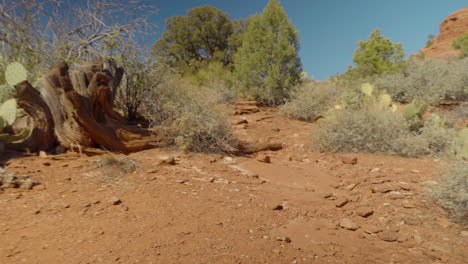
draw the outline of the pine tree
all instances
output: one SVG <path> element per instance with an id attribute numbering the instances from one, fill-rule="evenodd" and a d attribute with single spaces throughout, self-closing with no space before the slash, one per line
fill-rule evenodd
<path id="1" fill-rule="evenodd" d="M 296 29 L 289 19 L 284 9 L 281 5 L 278 0 L 270 0 L 262 14 L 253 16 L 249 18 L 247 30 L 244 32 L 243 37 L 242 45 L 238 50 L 234 57 L 235 73 L 239 80 L 241 92 L 246 95 L 268 104 L 278 104 L 283 102 L 288 98 L 291 89 L 300 81 L 300 77 L 302 70 L 302 64 L 298 56 L 299 44 L 299 36 Z"/>
<path id="2" fill-rule="evenodd" d="M 354 53 L 353 60 L 357 67 L 349 69 L 362 77 L 377 75 L 387 72 L 396 70 L 400 68 L 404 65 L 403 57 L 405 56 L 403 47 L 401 43 L 394 43 L 390 40 L 386 38 L 381 34 L 380 29 L 376 28 L 371 33 L 367 41 L 358 41 L 358 47 Z"/>

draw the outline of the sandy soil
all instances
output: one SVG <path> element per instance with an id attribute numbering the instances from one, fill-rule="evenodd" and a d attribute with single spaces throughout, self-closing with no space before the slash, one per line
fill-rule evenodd
<path id="1" fill-rule="evenodd" d="M 441 161 L 430 159 L 413 159 L 363 154 L 330 154 L 313 152 L 309 144 L 314 125 L 284 118 L 271 109 L 262 109 L 258 113 L 231 116 L 236 134 L 242 139 L 251 142 L 265 141 L 283 143 L 283 149 L 275 152 L 269 151 L 243 157 L 185 153 L 156 149 L 127 155 L 138 163 L 136 172 L 127 174 L 112 166 L 96 166 L 103 156 L 88 157 L 70 153 L 55 156 L 14 158 L 7 161 L 5 168 L 19 175 L 28 175 L 43 183 L 32 190 L 6 189 L 0 193 L 0 263 L 258 263 L 464 263 L 468 257 L 466 232 L 460 226 L 449 221 L 445 212 L 436 206 L 427 194 L 431 185 L 438 184 L 433 172 Z M 176 157 L 179 161 L 176 165 L 160 164 L 161 157 Z M 234 125 L 243 119 L 247 120 L 247 124 Z M 269 158 L 271 163 L 262 162 Z"/>

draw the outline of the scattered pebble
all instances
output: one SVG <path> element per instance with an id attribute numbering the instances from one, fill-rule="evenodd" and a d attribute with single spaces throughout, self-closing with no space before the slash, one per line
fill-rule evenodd
<path id="1" fill-rule="evenodd" d="M 256 160 L 264 163 L 270 163 L 271 161 L 270 157 L 267 155 L 260 155 L 256 157 Z"/>
<path id="2" fill-rule="evenodd" d="M 366 218 L 372 215 L 374 212 L 371 208 L 363 207 L 358 209 L 357 209 L 356 213 L 358 214 L 356 215 L 362 216 L 360 217 Z"/>
<path id="3" fill-rule="evenodd" d="M 339 197 L 335 202 L 335 206 L 339 208 L 341 208 L 345 206 L 347 203 L 348 205 L 349 199 L 345 197 Z"/>
<path id="4" fill-rule="evenodd" d="M 339 226 L 344 229 L 354 231 L 358 229 L 358 226 L 351 220 L 347 218 L 345 218 L 340 221 Z"/>
<path id="5" fill-rule="evenodd" d="M 399 237 L 398 238 L 398 233 L 393 231 L 383 231 L 378 235 L 379 239 L 380 239 L 387 242 L 392 242 L 397 241 Z"/>
<path id="6" fill-rule="evenodd" d="M 112 197 L 108 200 L 109 202 L 109 204 L 114 205 L 116 205 L 121 204 L 122 200 L 121 202 L 120 198 L 116 197 Z"/>

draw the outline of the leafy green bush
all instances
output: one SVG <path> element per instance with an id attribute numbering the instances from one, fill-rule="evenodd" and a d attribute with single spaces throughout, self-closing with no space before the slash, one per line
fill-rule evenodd
<path id="1" fill-rule="evenodd" d="M 450 60 L 443 61 L 439 60 L 426 60 L 412 59 L 404 69 L 396 73 L 384 75 L 380 78 L 376 79 L 375 84 L 379 89 L 384 89 L 391 94 L 394 100 L 402 102 L 409 102 L 415 99 L 419 99 L 431 104 L 438 104 L 442 99 L 461 100 L 468 100 L 468 67 L 468 58 L 456 61 Z"/>
<path id="2" fill-rule="evenodd" d="M 167 143 L 174 145 L 185 150 L 199 152 L 219 152 L 227 149 L 236 144 L 236 140 L 232 134 L 230 126 L 227 120 L 227 113 L 216 103 L 221 100 L 219 94 L 214 93 L 212 89 L 193 85 L 179 76 L 172 74 L 165 74 L 160 82 L 154 83 L 151 90 L 145 99 L 144 106 L 144 110 L 145 116 L 149 118 L 153 126 L 157 126 L 163 129 Z"/>
<path id="3" fill-rule="evenodd" d="M 468 34 L 463 34 L 453 41 L 452 45 L 455 49 L 459 49 L 461 52 L 460 58 L 464 58 L 468 56 Z"/>
<path id="4" fill-rule="evenodd" d="M 441 183 L 435 187 L 432 194 L 436 198 L 443 207 L 447 209 L 454 220 L 460 221 L 464 225 L 468 224 L 468 161 L 457 161 L 459 162 L 445 166 L 441 171 Z"/>
<path id="5" fill-rule="evenodd" d="M 338 102 L 338 89 L 330 82 L 323 83 L 317 82 L 312 82 L 301 85 L 293 94 L 293 98 L 284 105 L 280 107 L 280 113 L 281 113 L 291 118 L 309 122 L 314 121 L 315 118 L 322 115 L 335 104 Z"/>

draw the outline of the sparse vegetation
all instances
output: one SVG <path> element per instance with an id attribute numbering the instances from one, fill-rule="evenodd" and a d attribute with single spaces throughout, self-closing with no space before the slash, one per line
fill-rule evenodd
<path id="1" fill-rule="evenodd" d="M 447 209 L 453 219 L 465 225 L 468 224 L 468 161 L 459 161 L 457 162 L 448 164 L 440 171 L 441 179 L 440 178 L 441 183 L 436 186 L 433 191 L 433 195 L 443 207 Z"/>
<path id="2" fill-rule="evenodd" d="M 151 121 L 152 125 L 162 127 L 165 132 L 165 138 L 169 144 L 174 145 L 185 150 L 201 152 L 217 152 L 229 149 L 231 145 L 235 144 L 234 136 L 232 135 L 225 111 L 216 104 L 221 100 L 221 96 L 211 89 L 194 85 L 176 75 L 168 72 L 159 83 L 153 83 L 151 92 L 146 97 L 144 109 L 146 115 Z"/>
<path id="3" fill-rule="evenodd" d="M 468 34 L 463 34 L 453 41 L 452 45 L 455 49 L 459 49 L 461 51 L 460 58 L 464 58 L 468 56 Z"/>
<path id="4" fill-rule="evenodd" d="M 396 115 L 389 111 L 381 111 L 364 109 L 353 111 L 335 111 L 335 116 L 320 122 L 314 136 L 314 143 L 320 151 L 343 152 L 364 152 L 377 153 L 400 154 L 401 149 L 398 143 L 402 138 L 407 138 L 409 134 L 408 128 L 405 120 L 401 115 Z"/>
<path id="5" fill-rule="evenodd" d="M 396 101 L 405 102 L 410 102 L 415 99 L 419 99 L 427 103 L 434 104 L 438 104 L 440 100 L 446 99 L 463 101 L 468 100 L 468 77 L 466 73 L 468 70 L 468 59 L 456 61 L 451 60 L 447 61 L 437 60 L 419 60 L 411 59 L 406 67 L 396 73 L 388 74 L 383 76 L 375 81 L 376 86 L 389 92 Z"/>
<path id="6" fill-rule="evenodd" d="M 338 103 L 338 97 L 339 91 L 335 85 L 331 82 L 319 83 L 321 82 L 310 82 L 302 85 L 292 94 L 292 99 L 280 107 L 280 112 L 291 118 L 311 122 L 317 119 L 336 104 Z"/>
<path id="7" fill-rule="evenodd" d="M 433 34 L 429 34 L 427 37 L 428 39 L 425 45 L 425 48 L 430 48 L 428 47 L 432 46 L 433 43 L 436 36 Z"/>

